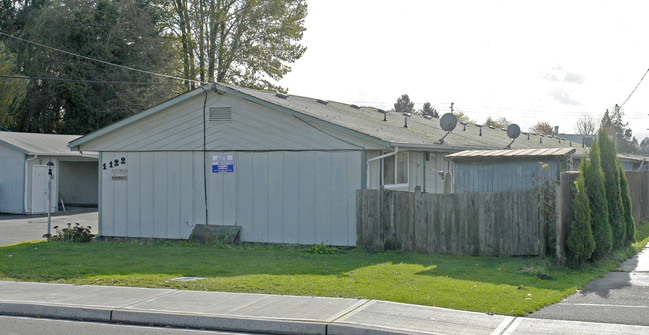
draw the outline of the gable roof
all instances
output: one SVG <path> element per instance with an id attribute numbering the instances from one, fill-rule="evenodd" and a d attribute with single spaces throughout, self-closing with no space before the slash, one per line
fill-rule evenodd
<path id="1" fill-rule="evenodd" d="M 306 121 L 332 128 L 365 140 L 369 140 L 387 148 L 399 146 L 405 149 L 418 150 L 430 150 L 450 152 L 469 149 L 504 149 L 511 141 L 504 130 L 478 126 L 473 124 L 458 124 L 454 131 L 449 134 L 440 128 L 440 118 L 427 119 L 420 115 L 405 116 L 371 107 L 364 107 L 313 98 L 289 95 L 238 87 L 220 83 L 204 86 L 189 92 L 71 142 L 68 146 L 75 149 L 80 145 L 174 105 L 201 94 L 205 91 L 215 91 L 219 94 L 229 94 L 262 106 L 293 115 Z M 512 148 L 536 149 L 558 147 L 574 147 L 581 151 L 581 143 L 572 143 L 566 140 L 525 133 L 512 144 Z M 444 144 L 439 142 L 444 136 Z"/>
<path id="2" fill-rule="evenodd" d="M 0 132 L 0 145 L 4 145 L 13 149 L 29 155 L 69 156 L 97 157 L 97 153 L 86 153 L 82 154 L 78 152 L 73 152 L 67 147 L 67 143 L 82 136 L 79 135 L 70 135 L 48 134 L 33 133 L 7 132 Z"/>

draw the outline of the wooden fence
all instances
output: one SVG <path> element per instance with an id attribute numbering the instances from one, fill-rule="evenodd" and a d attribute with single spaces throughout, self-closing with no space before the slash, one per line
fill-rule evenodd
<path id="1" fill-rule="evenodd" d="M 538 192 L 534 190 L 511 192 L 487 193 L 437 194 L 383 190 L 357 190 L 357 245 L 372 250 L 400 250 L 439 254 L 497 256 L 536 255 L 545 254 L 546 235 L 538 204 Z"/>

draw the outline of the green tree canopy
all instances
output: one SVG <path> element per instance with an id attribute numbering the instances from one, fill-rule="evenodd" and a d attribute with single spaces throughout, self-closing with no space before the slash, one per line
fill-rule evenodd
<path id="1" fill-rule="evenodd" d="M 600 154 L 601 164 L 604 175 L 604 182 L 608 209 L 609 219 L 613 235 L 613 247 L 618 248 L 624 245 L 626 237 L 626 227 L 623 215 L 620 185 L 620 175 L 618 169 L 619 163 L 617 157 L 617 153 L 615 149 L 615 144 L 612 139 L 608 136 L 606 129 L 600 129 L 598 136 L 598 141 L 600 149 Z"/>
<path id="2" fill-rule="evenodd" d="M 272 83 L 279 80 L 291 70 L 290 66 L 304 54 L 306 48 L 298 43 L 303 38 L 304 23 L 307 13 L 306 0 L 156 0 L 165 16 L 165 26 L 177 38 L 182 64 L 181 75 L 186 78 L 229 83 L 240 86 L 281 91 L 287 90 Z"/>
<path id="3" fill-rule="evenodd" d="M 432 106 L 430 102 L 425 102 L 423 105 L 421 110 L 420 111 L 422 115 L 428 115 L 432 117 L 439 118 L 439 114 L 436 109 Z"/>
<path id="4" fill-rule="evenodd" d="M 414 113 L 415 109 L 414 108 L 414 102 L 412 102 L 407 94 L 403 94 L 398 98 L 396 103 L 394 104 L 394 108 L 395 112 L 400 113 Z"/>
<path id="5" fill-rule="evenodd" d="M 56 0 L 36 11 L 32 10 L 31 15 L 21 28 L 21 37 L 31 41 L 111 63 L 159 73 L 174 67 L 171 39 L 165 37 L 159 26 L 160 13 L 156 7 L 150 6 L 146 1 L 134 0 L 111 1 L 107 0 L 90 1 L 86 0 Z M 35 132 L 84 134 L 147 108 L 176 94 L 180 87 L 54 81 L 31 81 L 27 89 L 28 97 L 14 115 L 15 129 L 21 131 Z M 101 81 L 158 83 L 169 80 L 92 61 L 19 41 L 11 41 L 16 52 L 18 64 L 24 75 L 35 77 Z"/>
<path id="6" fill-rule="evenodd" d="M 13 126 L 13 120 L 11 115 L 13 115 L 18 107 L 24 99 L 27 85 L 29 81 L 18 79 L 0 78 L 0 126 L 7 127 Z M 17 74 L 18 72 L 16 66 L 16 55 L 7 50 L 3 42 L 0 41 L 0 74 L 7 75 Z"/>
<path id="7" fill-rule="evenodd" d="M 614 140 L 615 146 L 618 152 L 623 153 L 636 153 L 638 149 L 638 141 L 632 134 L 632 130 L 628 127 L 628 123 L 623 122 L 622 118 L 623 116 L 620 106 L 616 105 L 615 106 L 612 113 L 607 109 L 601 120 L 600 128 L 606 129 L 608 133 Z"/>
<path id="8" fill-rule="evenodd" d="M 612 231 L 608 221 L 609 220 L 608 207 L 604 182 L 604 175 L 601 168 L 600 161 L 600 152 L 598 140 L 594 140 L 590 150 L 588 154 L 588 158 L 584 158 L 583 166 L 584 182 L 589 201 L 589 205 L 591 213 L 591 225 L 596 246 L 592 256 L 597 260 L 607 255 L 612 250 Z"/>
<path id="9" fill-rule="evenodd" d="M 635 241 L 635 224 L 634 219 L 632 215 L 632 204 L 629 192 L 627 179 L 624 170 L 618 159 L 618 168 L 619 174 L 620 186 L 622 205 L 623 218 L 625 222 L 626 232 L 625 244 L 629 245 Z"/>
<path id="10" fill-rule="evenodd" d="M 497 119 L 494 119 L 490 116 L 488 116 L 487 120 L 486 120 L 484 125 L 490 127 L 498 128 L 498 129 L 502 128 L 506 128 L 513 123 L 511 123 L 511 122 L 504 117 L 501 117 Z"/>
<path id="11" fill-rule="evenodd" d="M 576 187 L 576 193 L 572 203 L 572 218 L 568 235 L 566 240 L 567 254 L 568 258 L 573 261 L 582 264 L 590 258 L 595 249 L 595 242 L 591 226 L 591 219 L 588 196 L 586 195 L 584 176 L 584 164 L 582 163 L 580 175 L 575 183 Z"/>

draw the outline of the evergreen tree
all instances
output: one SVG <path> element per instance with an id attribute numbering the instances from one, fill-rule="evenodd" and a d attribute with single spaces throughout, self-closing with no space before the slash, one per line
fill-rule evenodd
<path id="1" fill-rule="evenodd" d="M 592 145 L 588 156 L 588 160 L 584 159 L 583 165 L 585 188 L 589 201 L 589 205 L 591 213 L 591 225 L 595 242 L 595 249 L 592 256 L 595 260 L 601 258 L 609 253 L 612 248 L 612 231 L 608 221 L 609 216 L 604 183 L 604 177 L 600 163 L 600 151 L 598 141 L 595 139 Z"/>
<path id="2" fill-rule="evenodd" d="M 588 197 L 585 191 L 584 178 L 584 164 L 581 165 L 582 172 L 575 183 L 576 187 L 576 193 L 573 200 L 572 213 L 572 218 L 570 228 L 566 242 L 567 252 L 568 259 L 578 263 L 582 264 L 590 258 L 596 247 L 591 226 L 591 218 Z"/>
<path id="3" fill-rule="evenodd" d="M 634 219 L 632 215 L 632 206 L 631 199 L 629 193 L 628 184 L 626 176 L 624 170 L 618 160 L 618 167 L 620 179 L 620 183 L 621 197 L 623 209 L 623 217 L 625 222 L 626 230 L 626 235 L 625 244 L 628 245 L 635 242 L 635 224 Z"/>
<path id="4" fill-rule="evenodd" d="M 607 203 L 608 207 L 609 221 L 613 234 L 613 248 L 616 249 L 624 245 L 626 238 L 626 230 L 625 221 L 623 217 L 620 187 L 620 177 L 618 169 L 618 164 L 617 153 L 615 149 L 615 144 L 612 139 L 608 136 L 608 132 L 604 129 L 600 129 L 598 138 L 598 142 L 600 147 L 600 155 L 602 170 L 604 174 L 604 180 Z"/>
<path id="5" fill-rule="evenodd" d="M 398 98 L 396 103 L 394 104 L 394 108 L 395 112 L 400 113 L 414 113 L 415 109 L 414 108 L 414 102 L 412 102 L 407 94 L 404 94 Z"/>
<path id="6" fill-rule="evenodd" d="M 422 107 L 421 111 L 420 111 L 422 115 L 428 115 L 432 117 L 439 118 L 439 114 L 436 109 L 432 106 L 430 102 L 425 102 Z"/>
<path id="7" fill-rule="evenodd" d="M 600 128 L 606 129 L 608 133 L 614 140 L 616 149 L 621 153 L 636 153 L 639 145 L 637 139 L 632 134 L 632 130 L 628 127 L 628 123 L 623 122 L 622 118 L 623 114 L 621 110 L 620 106 L 616 105 L 612 113 L 607 109 L 602 118 Z"/>

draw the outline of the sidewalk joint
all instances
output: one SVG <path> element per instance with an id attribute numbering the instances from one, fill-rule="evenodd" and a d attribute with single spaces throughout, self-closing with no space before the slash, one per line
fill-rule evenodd
<path id="1" fill-rule="evenodd" d="M 360 311 L 370 306 L 376 302 L 375 300 L 363 300 L 351 306 L 348 311 L 344 311 L 343 313 L 339 313 L 338 315 L 335 315 L 325 321 L 325 322 L 330 323 L 332 323 L 348 317 L 359 312 Z"/>

